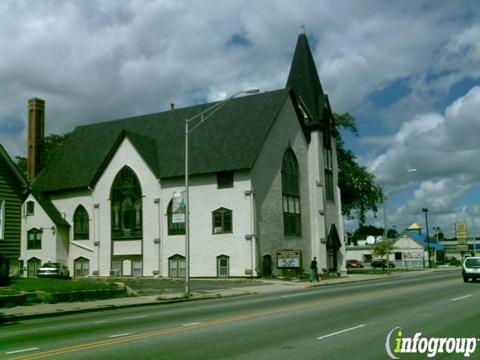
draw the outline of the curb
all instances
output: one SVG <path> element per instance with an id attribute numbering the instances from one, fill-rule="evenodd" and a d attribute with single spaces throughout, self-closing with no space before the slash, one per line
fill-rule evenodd
<path id="1" fill-rule="evenodd" d="M 96 307 L 80 309 L 62 310 L 58 310 L 54 312 L 50 312 L 30 314 L 20 314 L 16 315 L 12 314 L 2 315 L 0 312 L 0 324 L 22 320 L 35 319 L 67 315 L 95 312 L 125 308 L 131 308 L 143 306 L 164 305 L 185 302 L 214 299 L 227 298 L 251 295 L 255 295 L 255 292 L 242 292 L 244 293 L 232 294 L 223 294 L 219 293 L 211 294 L 200 294 L 196 296 L 188 297 L 176 297 L 169 299 L 159 299 L 156 301 L 147 301 L 149 302 L 131 304 L 107 305 Z"/>

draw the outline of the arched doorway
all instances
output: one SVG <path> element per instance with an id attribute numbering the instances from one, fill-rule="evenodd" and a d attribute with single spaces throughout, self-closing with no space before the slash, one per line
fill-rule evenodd
<path id="1" fill-rule="evenodd" d="M 262 267 L 263 269 L 263 277 L 271 277 L 272 275 L 272 258 L 270 254 L 265 254 L 263 257 Z"/>
<path id="2" fill-rule="evenodd" d="M 332 272 L 338 272 L 338 252 L 342 245 L 335 224 L 332 224 L 329 231 L 326 244 L 328 259 L 327 258 L 328 266 L 328 270 Z"/>
<path id="3" fill-rule="evenodd" d="M 172 256 L 169 259 L 169 277 L 174 278 L 185 277 L 186 272 L 185 261 L 185 257 L 177 254 Z"/>
<path id="4" fill-rule="evenodd" d="M 35 258 L 30 258 L 27 262 L 27 277 L 36 277 L 37 275 L 38 269 L 40 268 L 41 264 L 41 260 L 37 258 L 33 257 Z"/>

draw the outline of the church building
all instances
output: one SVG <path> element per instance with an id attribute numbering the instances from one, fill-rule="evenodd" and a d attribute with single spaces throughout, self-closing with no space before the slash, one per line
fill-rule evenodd
<path id="1" fill-rule="evenodd" d="M 211 103 L 77 127 L 67 138 L 62 147 L 41 170 L 45 103 L 38 98 L 29 101 L 29 176 L 32 180 L 31 191 L 23 203 L 20 262 L 24 276 L 33 277 L 41 264 L 48 261 L 58 262 L 68 267 L 72 276 L 141 276 L 184 277 L 187 259 L 192 277 L 240 277 L 308 274 L 311 260 L 317 258 L 319 270 L 338 272 L 345 270 L 343 233 L 335 138 L 336 131 L 328 97 L 323 91 L 306 35 L 300 33 L 285 88 L 232 98 L 222 103 Z M 189 253 L 185 251 L 185 215 L 182 198 L 185 187 L 185 122 L 206 110 L 209 115 L 188 137 L 189 215 Z"/>

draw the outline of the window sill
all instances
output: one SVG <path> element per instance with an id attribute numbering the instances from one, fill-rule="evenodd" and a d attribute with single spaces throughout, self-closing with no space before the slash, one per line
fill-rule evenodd
<path id="1" fill-rule="evenodd" d="M 143 240 L 143 237 L 141 236 L 124 237 L 113 237 L 113 235 L 111 239 L 117 241 L 138 240 Z"/>
<path id="2" fill-rule="evenodd" d="M 217 233 L 212 232 L 212 235 L 216 235 L 229 234 L 233 234 L 233 231 L 229 231 L 227 232 L 215 232 Z"/>
<path id="3" fill-rule="evenodd" d="M 284 234 L 284 237 L 288 240 L 298 239 L 302 239 L 302 234 Z"/>

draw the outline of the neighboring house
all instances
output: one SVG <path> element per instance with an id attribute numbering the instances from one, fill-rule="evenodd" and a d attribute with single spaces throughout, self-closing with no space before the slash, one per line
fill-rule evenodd
<path id="1" fill-rule="evenodd" d="M 432 265 L 438 262 L 443 262 L 444 260 L 445 250 L 443 245 L 433 239 L 427 242 L 426 234 L 422 234 L 421 229 L 416 230 L 408 230 L 402 234 L 399 235 L 393 245 L 394 260 L 402 263 L 406 266 L 413 267 L 419 267 L 428 266 L 428 254 L 427 249 L 430 248 L 430 257 Z"/>
<path id="2" fill-rule="evenodd" d="M 20 254 L 21 224 L 21 207 L 28 187 L 28 183 L 7 153 L 4 148 L 0 144 L 0 255 L 8 259 L 9 264 L 10 274 L 17 274 L 19 267 L 18 261 Z"/>
<path id="3" fill-rule="evenodd" d="M 416 224 L 412 224 L 406 231 L 398 236 L 392 243 L 393 249 L 389 257 L 389 261 L 393 262 L 398 267 L 428 267 L 428 254 L 427 249 L 430 248 L 431 259 L 432 265 L 438 262 L 443 262 L 445 257 L 445 249 L 442 244 L 431 238 L 428 245 L 426 235 L 421 232 L 421 227 Z M 347 260 L 353 259 L 369 263 L 374 258 L 373 254 L 374 244 L 362 244 L 363 245 L 355 246 L 347 246 L 346 255 Z"/>
<path id="4" fill-rule="evenodd" d="M 328 98 L 323 92 L 306 36 L 302 33 L 298 39 L 286 88 L 232 99 L 193 132 L 189 137 L 190 215 L 190 275 L 194 277 L 265 276 L 308 272 L 311 259 L 317 257 L 320 269 L 344 272 L 345 266 L 340 192 L 337 186 L 336 132 Z M 24 276 L 34 276 L 39 263 L 50 260 L 66 264 L 74 276 L 98 275 L 183 277 L 185 273 L 185 224 L 176 206 L 179 193 L 184 190 L 184 138 L 185 120 L 198 114 L 213 104 L 204 104 L 175 110 L 78 127 L 67 139 L 62 149 L 37 176 L 32 185 L 34 191 L 26 200 L 24 206 L 27 212 L 22 225 L 22 259 L 27 265 Z"/>

